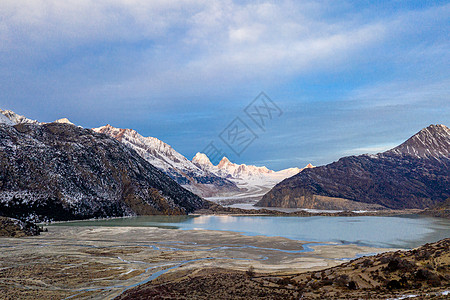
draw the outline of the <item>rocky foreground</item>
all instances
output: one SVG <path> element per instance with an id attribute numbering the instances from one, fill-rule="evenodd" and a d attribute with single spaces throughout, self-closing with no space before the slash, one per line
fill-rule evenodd
<path id="1" fill-rule="evenodd" d="M 40 234 L 41 230 L 38 226 L 33 223 L 21 221 L 16 219 L 4 217 L 0 216 L 0 237 L 15 237 L 34 236 Z"/>
<path id="2" fill-rule="evenodd" d="M 389 252 L 370 257 L 362 257 L 332 268 L 319 271 L 287 275 L 265 274 L 258 274 L 251 268 L 245 272 L 222 269 L 206 269 L 193 271 L 182 271 L 162 276 L 156 280 L 130 290 L 121 295 L 118 299 L 300 299 L 384 299 L 409 295 L 415 295 L 420 298 L 447 299 L 450 288 L 450 239 L 445 239 L 438 242 L 425 245 L 413 250 Z"/>

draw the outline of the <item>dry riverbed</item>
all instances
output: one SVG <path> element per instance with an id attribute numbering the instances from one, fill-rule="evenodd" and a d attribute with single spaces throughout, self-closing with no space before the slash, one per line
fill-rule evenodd
<path id="1" fill-rule="evenodd" d="M 174 272 L 215 268 L 245 271 L 252 266 L 257 273 L 274 273 L 279 275 L 318 270 L 338 265 L 360 254 L 386 251 L 391 249 L 381 249 L 351 245 L 318 244 L 291 240 L 279 237 L 247 236 L 232 232 L 195 230 L 189 231 L 143 227 L 53 227 L 39 236 L 23 238 L 0 238 L 0 299 L 8 299 L 45 298 L 49 299 L 114 298 L 135 287 L 155 279 L 164 274 L 168 275 Z"/>

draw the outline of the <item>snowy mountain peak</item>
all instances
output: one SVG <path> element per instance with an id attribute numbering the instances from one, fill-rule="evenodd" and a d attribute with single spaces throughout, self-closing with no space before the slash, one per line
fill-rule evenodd
<path id="1" fill-rule="evenodd" d="M 315 166 L 310 163 L 303 168 L 305 169 L 310 168 L 314 168 Z"/>
<path id="2" fill-rule="evenodd" d="M 231 162 L 227 157 L 223 157 L 222 159 L 217 166 L 218 168 L 222 168 L 227 166 L 230 165 L 237 165 L 233 163 L 231 163 Z"/>
<path id="3" fill-rule="evenodd" d="M 435 125 L 431 125 L 421 130 L 406 141 L 400 145 L 386 152 L 387 153 L 401 155 L 408 155 L 420 158 L 433 158 L 437 159 L 444 158 L 450 158 L 450 130 L 447 126 L 440 124 Z"/>
<path id="4" fill-rule="evenodd" d="M 0 123 L 6 124 L 11 126 L 19 124 L 29 124 L 40 125 L 47 124 L 44 122 L 39 122 L 35 120 L 30 119 L 24 116 L 17 114 L 14 112 L 10 110 L 4 110 L 0 109 Z M 75 125 L 66 118 L 62 118 L 52 122 L 55 123 L 62 123 L 66 124 Z"/>
<path id="5" fill-rule="evenodd" d="M 206 154 L 198 152 L 194 157 L 193 156 L 192 163 L 193 163 L 200 166 L 212 167 L 213 165 Z"/>

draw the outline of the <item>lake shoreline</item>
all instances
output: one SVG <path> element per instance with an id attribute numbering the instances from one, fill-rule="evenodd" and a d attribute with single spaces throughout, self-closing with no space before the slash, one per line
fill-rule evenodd
<path id="1" fill-rule="evenodd" d="M 304 217 L 317 216 L 340 217 L 369 216 L 389 216 L 412 215 L 419 215 L 430 210 L 417 209 L 387 210 L 367 211 L 360 212 L 358 211 L 348 211 L 326 212 L 312 212 L 304 210 L 300 210 L 292 212 L 287 212 L 272 210 L 265 208 L 245 209 L 233 207 L 213 206 L 212 207 L 195 211 L 190 215 L 251 215 L 284 216 L 289 216 Z"/>
<path id="2" fill-rule="evenodd" d="M 437 218 L 449 219 L 449 217 L 438 214 L 434 215 L 431 211 L 427 209 L 423 210 L 419 209 L 389 210 L 362 212 L 345 211 L 335 212 L 311 212 L 302 210 L 294 212 L 285 212 L 273 210 L 261 209 L 253 209 L 255 210 L 227 207 L 223 210 L 208 209 L 198 210 L 184 216 L 202 216 L 209 215 L 216 216 L 214 215 L 233 216 L 275 216 L 312 217 L 316 216 L 339 217 L 377 216 L 383 217 L 386 216 L 398 216 L 419 215 Z M 34 223 L 40 226 L 46 226 L 54 224 L 58 224 L 85 221 L 99 221 L 103 220 L 126 219 L 140 217 L 137 215 L 135 216 L 132 215 L 128 216 L 99 218 L 79 219 Z M 164 215 L 146 215 L 149 216 L 166 216 Z"/>

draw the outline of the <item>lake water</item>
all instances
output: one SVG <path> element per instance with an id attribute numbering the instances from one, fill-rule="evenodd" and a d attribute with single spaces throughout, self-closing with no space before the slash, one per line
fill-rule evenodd
<path id="1" fill-rule="evenodd" d="M 280 236 L 296 240 L 322 242 L 335 242 L 341 244 L 356 244 L 364 246 L 402 248 L 413 248 L 429 242 L 433 242 L 450 237 L 450 220 L 411 215 L 405 216 L 376 217 L 370 216 L 348 217 L 328 217 L 324 216 L 304 217 L 269 216 L 209 216 L 143 216 L 131 218 L 126 218 L 90 221 L 84 221 L 56 223 L 50 226 L 99 226 L 154 227 L 187 230 L 214 230 L 239 232 L 246 235 Z"/>

